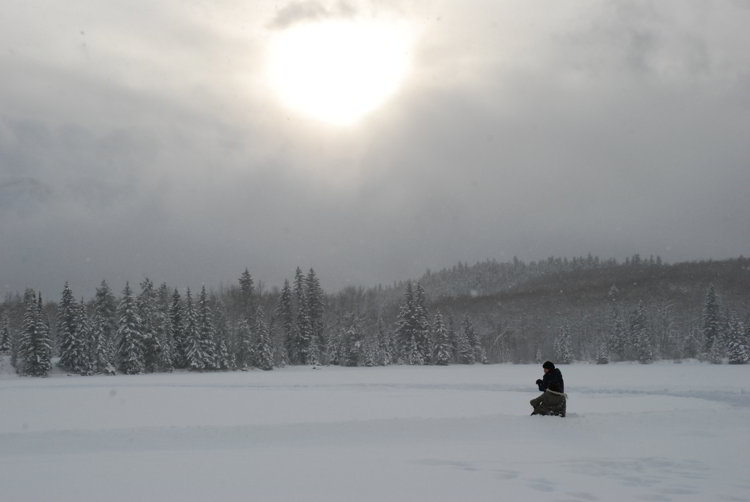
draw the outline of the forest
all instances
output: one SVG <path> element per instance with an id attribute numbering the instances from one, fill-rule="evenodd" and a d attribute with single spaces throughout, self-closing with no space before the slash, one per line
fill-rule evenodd
<path id="1" fill-rule="evenodd" d="M 698 359 L 717 364 L 746 364 L 750 358 L 750 258 L 666 264 L 661 258 L 633 256 L 622 262 L 590 256 L 570 259 L 553 257 L 542 261 L 489 261 L 426 273 L 418 279 L 373 288 L 351 287 L 332 293 L 324 293 L 314 269 L 296 271 L 282 286 L 267 290 L 245 269 L 236 284 L 216 290 L 182 291 L 144 278 L 136 288 L 127 283 L 119 295 L 103 280 L 92 299 L 77 298 L 66 282 L 57 300 L 45 299 L 34 289 L 7 295 L 0 307 L 0 351 L 21 375 L 46 376 L 55 365 L 68 374 L 131 374 L 185 370 L 193 371 L 266 370 L 288 365 L 373 366 L 395 364 L 424 365 L 539 362 L 549 359 L 557 363 L 635 361 L 645 364 L 658 360 Z"/>

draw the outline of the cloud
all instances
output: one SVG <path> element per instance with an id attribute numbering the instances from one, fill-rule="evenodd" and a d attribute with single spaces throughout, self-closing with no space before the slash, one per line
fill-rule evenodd
<path id="1" fill-rule="evenodd" d="M 318 21 L 326 19 L 333 19 L 350 18 L 356 15 L 357 9 L 348 2 L 340 1 L 329 7 L 320 2 L 313 0 L 308 1 L 296 2 L 288 4 L 277 11 L 273 19 L 269 24 L 269 28 L 282 30 L 299 23 L 310 21 Z"/>

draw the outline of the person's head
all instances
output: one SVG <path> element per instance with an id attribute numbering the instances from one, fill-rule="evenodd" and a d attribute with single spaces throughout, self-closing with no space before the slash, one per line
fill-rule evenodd
<path id="1" fill-rule="evenodd" d="M 554 364 L 550 361 L 547 361 L 543 363 L 543 370 L 545 373 L 545 374 L 551 371 L 555 368 Z"/>

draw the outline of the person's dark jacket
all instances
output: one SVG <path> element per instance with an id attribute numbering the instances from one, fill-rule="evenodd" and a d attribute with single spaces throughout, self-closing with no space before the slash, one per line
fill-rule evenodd
<path id="1" fill-rule="evenodd" d="M 547 390 L 551 384 L 557 384 L 558 388 L 554 389 L 560 392 L 564 392 L 564 383 L 562 375 L 558 368 L 555 368 L 545 374 L 541 380 L 537 380 L 539 391 L 543 392 Z"/>

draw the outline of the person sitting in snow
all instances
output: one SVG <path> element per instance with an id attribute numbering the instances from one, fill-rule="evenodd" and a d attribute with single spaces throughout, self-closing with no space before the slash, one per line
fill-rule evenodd
<path id="1" fill-rule="evenodd" d="M 560 370 L 554 367 L 553 362 L 547 361 L 543 364 L 544 374 L 543 379 L 536 380 L 539 390 L 544 393 L 529 402 L 534 410 L 531 415 L 555 415 L 564 417 L 566 413 L 566 404 L 567 396 L 564 392 L 564 382 Z"/>

